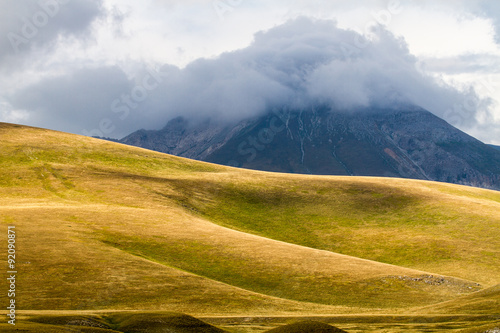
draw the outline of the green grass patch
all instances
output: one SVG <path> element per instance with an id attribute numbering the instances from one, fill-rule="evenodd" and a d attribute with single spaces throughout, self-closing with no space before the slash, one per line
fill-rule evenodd
<path id="1" fill-rule="evenodd" d="M 199 201 L 186 192 L 184 202 L 207 219 L 224 226 L 278 240 L 392 264 L 424 269 L 426 264 L 445 262 L 465 256 L 470 258 L 471 264 L 478 259 L 477 247 L 468 252 L 467 247 L 482 243 L 479 239 L 458 243 L 449 237 L 446 230 L 456 234 L 456 239 L 467 240 L 470 236 L 470 230 L 476 228 L 474 235 L 481 234 L 493 242 L 486 252 L 499 254 L 493 244 L 500 246 L 500 216 L 486 218 L 478 215 L 473 211 L 466 212 L 434 197 L 427 198 L 407 190 L 367 183 L 346 183 L 327 182 L 320 186 L 317 181 L 305 184 L 291 182 L 287 183 L 268 184 L 262 187 L 252 182 L 212 186 L 192 180 L 189 187 L 204 192 L 211 201 Z M 293 190 L 300 186 L 307 186 L 314 189 L 313 193 L 304 194 Z M 497 241 L 491 235 L 498 235 Z M 182 193 L 183 189 L 179 188 L 178 192 Z"/>

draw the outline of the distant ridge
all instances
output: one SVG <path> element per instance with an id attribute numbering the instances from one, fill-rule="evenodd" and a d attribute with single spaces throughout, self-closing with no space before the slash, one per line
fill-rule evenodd
<path id="1" fill-rule="evenodd" d="M 220 124 L 210 120 L 195 124 L 183 118 L 172 119 L 162 130 L 154 131 L 140 130 L 125 137 L 119 142 L 203 161 L 258 170 L 308 174 L 372 176 L 397 177 L 430 180 L 500 190 L 500 151 L 462 132 L 431 113 L 418 107 L 400 107 L 393 109 L 368 109 L 349 112 L 333 111 L 325 107 L 294 111 L 284 110 L 269 113 L 265 115 L 231 124 Z"/>

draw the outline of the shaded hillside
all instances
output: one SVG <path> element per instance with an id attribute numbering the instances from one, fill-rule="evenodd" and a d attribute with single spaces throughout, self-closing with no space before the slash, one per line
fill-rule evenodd
<path id="1" fill-rule="evenodd" d="M 16 325 L 22 331 L 42 333 L 61 332 L 80 332 L 97 333 L 101 332 L 134 333 L 160 333 L 164 332 L 175 333 L 222 333 L 227 332 L 188 315 L 176 313 L 158 313 L 154 314 L 150 313 L 146 314 L 142 313 L 111 313 L 113 314 L 95 315 L 56 315 L 32 316 L 25 320 L 20 324 Z M 0 332 L 4 331 L 0 325 Z"/>

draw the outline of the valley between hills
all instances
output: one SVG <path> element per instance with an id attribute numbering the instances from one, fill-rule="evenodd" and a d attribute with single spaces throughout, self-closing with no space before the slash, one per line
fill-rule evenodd
<path id="1" fill-rule="evenodd" d="M 31 332 L 260 332 L 295 332 L 292 323 L 302 320 L 327 323 L 349 332 L 425 332 L 445 330 L 453 332 L 497 332 L 500 325 L 500 192 L 452 184 L 395 178 L 339 176 L 317 176 L 263 172 L 215 165 L 87 137 L 0 122 L 0 219 L 5 236 L 8 226 L 16 226 L 16 327 L 2 321 L 0 332 L 9 332 L 16 329 Z M 0 304 L 7 306 L 9 301 L 6 292 L 1 292 Z M 7 249 L 7 237 L 2 236 L 2 248 Z"/>

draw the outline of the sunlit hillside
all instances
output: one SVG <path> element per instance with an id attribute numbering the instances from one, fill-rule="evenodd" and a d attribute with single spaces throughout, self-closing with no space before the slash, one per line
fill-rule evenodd
<path id="1" fill-rule="evenodd" d="M 7 225 L 15 225 L 17 235 L 18 307 L 28 317 L 49 309 L 55 314 L 70 313 L 75 310 L 93 312 L 131 310 L 180 312 L 198 316 L 250 316 L 412 313 L 416 307 L 421 313 L 450 314 L 451 307 L 458 312 L 485 315 L 498 313 L 498 292 L 480 291 L 500 283 L 500 192 L 447 184 L 402 179 L 292 175 L 260 172 L 213 165 L 81 136 L 2 123 L 0 127 L 0 220 L 6 235 Z M 454 300 L 473 300 L 483 295 L 492 299 L 469 311 Z M 8 298 L 3 293 L 0 302 L 7 304 Z"/>

